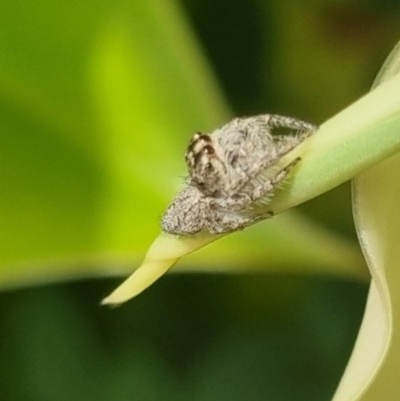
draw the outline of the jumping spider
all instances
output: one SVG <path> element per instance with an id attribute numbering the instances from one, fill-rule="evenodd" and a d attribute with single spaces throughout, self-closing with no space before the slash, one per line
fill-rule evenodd
<path id="1" fill-rule="evenodd" d="M 247 118 L 237 118 L 209 134 L 196 133 L 190 142 L 185 155 L 189 176 L 186 180 L 184 189 L 180 191 L 166 211 L 161 221 L 162 229 L 166 232 L 179 235 L 192 235 L 205 229 L 213 234 L 235 231 L 272 216 L 272 212 L 261 211 L 261 206 L 266 205 L 276 189 L 301 158 L 295 159 L 282 168 L 277 165 L 281 158 L 317 129 L 314 125 L 289 117 L 266 114 Z M 281 127 L 296 131 L 296 134 L 272 136 L 270 131 Z"/>

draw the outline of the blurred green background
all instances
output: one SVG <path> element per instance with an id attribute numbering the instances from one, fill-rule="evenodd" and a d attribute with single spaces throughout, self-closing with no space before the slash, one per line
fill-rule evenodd
<path id="1" fill-rule="evenodd" d="M 207 274 L 169 274 L 140 296 L 117 310 L 98 307 L 100 302 L 122 279 L 87 279 L 92 276 L 126 274 L 143 256 L 146 248 L 158 232 L 158 219 L 184 175 L 182 151 L 193 131 L 213 129 L 231 116 L 270 112 L 291 115 L 319 124 L 367 92 L 384 59 L 399 38 L 400 4 L 392 0 L 234 1 L 225 0 L 137 1 L 87 0 L 48 1 L 2 0 L 0 9 L 0 284 L 4 290 L 0 295 L 0 400 L 24 401 L 103 400 L 272 400 L 277 401 L 330 400 L 349 356 L 362 317 L 368 282 L 321 275 L 278 274 L 280 264 L 255 253 L 249 260 L 262 268 L 249 275 Z M 350 185 L 346 184 L 297 208 L 308 220 L 319 223 L 351 246 L 357 247 L 351 212 Z M 292 263 L 307 264 L 294 246 L 283 244 L 266 243 L 291 255 Z M 210 264 L 206 249 L 197 270 Z M 239 233 L 239 241 L 263 232 L 261 226 L 253 234 Z M 274 273 L 260 273 L 263 266 Z M 288 265 L 284 272 L 297 269 Z"/>

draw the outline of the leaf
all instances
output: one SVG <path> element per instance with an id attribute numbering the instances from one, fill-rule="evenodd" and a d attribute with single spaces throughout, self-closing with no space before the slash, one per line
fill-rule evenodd
<path id="1" fill-rule="evenodd" d="M 321 194 L 346 181 L 377 162 L 392 155 L 400 150 L 400 136 L 397 130 L 400 125 L 400 103 L 397 98 L 400 91 L 400 75 L 379 87 L 322 125 L 318 131 L 281 159 L 280 164 L 284 166 L 297 157 L 301 156 L 302 160 L 291 182 L 284 189 L 280 190 L 266 208 L 278 213 Z M 191 237 L 187 236 L 175 237 L 163 234 L 158 237 L 150 248 L 143 265 L 124 283 L 115 292 L 105 299 L 103 303 L 121 303 L 138 294 L 163 274 L 181 257 L 205 246 L 224 236 L 202 233 Z"/>
<path id="2" fill-rule="evenodd" d="M 400 236 L 400 217 L 398 211 L 400 192 L 400 181 L 397 174 L 400 168 L 400 155 L 397 154 L 361 173 L 353 182 L 354 212 L 359 239 L 369 266 L 372 278 L 365 314 L 353 353 L 334 398 L 334 401 L 353 401 L 361 399 L 365 401 L 394 401 L 399 399 L 400 387 L 398 376 L 400 365 L 400 337 L 398 328 L 400 321 L 400 305 L 399 288 L 400 272 L 398 266 L 400 259 L 400 250 L 398 244 Z M 375 82 L 375 86 L 387 81 L 392 82 L 393 77 L 400 78 L 400 42 L 389 56 Z M 393 133 L 400 138 L 400 124 L 393 127 Z M 384 132 L 376 132 L 377 140 L 384 141 Z M 396 100 L 400 105 L 400 96 Z M 385 101 L 382 106 L 387 106 Z"/>

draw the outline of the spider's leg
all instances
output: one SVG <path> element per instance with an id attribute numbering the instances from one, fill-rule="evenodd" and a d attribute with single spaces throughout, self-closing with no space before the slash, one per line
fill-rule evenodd
<path id="1" fill-rule="evenodd" d="M 219 209 L 223 209 L 239 211 L 244 209 L 250 205 L 261 200 L 274 190 L 286 177 L 292 169 L 302 158 L 296 158 L 278 172 L 275 176 L 268 180 L 267 180 L 254 189 L 252 193 L 239 193 L 227 198 L 216 198 L 210 201 L 211 208 Z"/>
<path id="2" fill-rule="evenodd" d="M 274 114 L 270 114 L 269 117 L 268 123 L 271 128 L 286 128 L 299 131 L 306 131 L 309 135 L 318 129 L 316 125 L 309 123 L 303 121 L 292 117 L 288 117 Z"/>
<path id="3" fill-rule="evenodd" d="M 235 213 L 226 213 L 226 211 L 216 211 L 213 219 L 206 223 L 206 227 L 211 234 L 218 234 L 232 232 L 244 229 L 245 228 L 262 220 L 269 218 L 273 216 L 273 212 L 266 212 L 261 214 L 253 215 L 243 215 Z"/>

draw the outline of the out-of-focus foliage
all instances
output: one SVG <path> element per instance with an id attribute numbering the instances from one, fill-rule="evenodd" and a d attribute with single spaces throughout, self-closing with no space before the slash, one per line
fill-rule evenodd
<path id="1" fill-rule="evenodd" d="M 393 23 L 398 10 L 390 4 L 347 2 L 320 1 L 289 3 L 285 9 L 277 2 L 241 2 L 189 0 L 182 2 L 189 19 L 172 2 L 98 1 L 5 1 L 0 6 L 0 170 L 2 194 L 0 201 L 1 276 L 18 285 L 33 278 L 45 280 L 114 271 L 138 260 L 158 230 L 157 218 L 179 185 L 179 176 L 184 170 L 181 153 L 191 132 L 210 129 L 225 121 L 229 112 L 193 38 L 197 33 L 236 115 L 279 111 L 319 123 L 366 92 L 375 72 L 399 35 Z M 82 283 L 1 294 L 0 398 L 7 400 L 95 400 L 154 399 L 189 400 L 230 399 L 278 400 L 327 399 L 333 393 L 352 347 L 365 299 L 364 285 L 289 277 L 259 275 L 252 277 L 168 277 L 135 302 L 114 312 L 98 308 L 97 302 L 115 283 Z M 296 239 L 303 227 L 296 217 L 271 231 L 260 226 L 223 249 L 249 248 L 248 259 L 237 258 L 238 271 L 255 266 L 294 271 L 309 268 L 310 259 L 319 272 L 360 269 L 348 240 L 353 237 L 348 187 L 342 187 L 302 208 L 310 218 L 321 221 L 337 231 L 337 236 L 312 229 L 309 237 Z M 209 262 L 215 271 L 224 260 L 218 250 Z M 314 236 L 320 236 L 324 244 L 312 249 Z M 323 252 L 334 237 L 336 246 Z M 275 252 L 270 255 L 261 235 Z M 339 252 L 350 248 L 350 257 Z"/>
<path id="2" fill-rule="evenodd" d="M 130 256 L 139 257 L 157 229 L 157 215 L 165 206 L 166 194 L 172 194 L 172 182 L 178 175 L 182 161 L 173 155 L 179 155 L 179 136 L 201 126 L 212 127 L 227 113 L 205 64 L 192 43 L 192 36 L 178 10 L 167 2 L 125 2 L 116 4 L 108 1 L 68 2 L 58 5 L 45 1 L 32 3 L 2 2 L 0 42 L 1 46 L 0 70 L 1 122 L 1 159 L 2 194 L 0 206 L 1 230 L 1 274 L 4 282 L 10 277 L 16 281 L 27 280 L 35 274 L 49 280 L 58 273 L 67 275 L 86 274 L 87 269 L 100 263 L 108 267 Z M 68 270 L 62 267 L 69 262 Z"/>
<path id="3" fill-rule="evenodd" d="M 139 261 L 158 228 L 158 219 L 184 174 L 182 150 L 192 132 L 215 127 L 227 119 L 227 108 L 179 7 L 173 1 L 153 2 L 88 2 L 80 6 L 72 2 L 60 7 L 53 5 L 49 9 L 46 2 L 27 5 L 25 10 L 15 3 L 5 4 L 7 11 L 3 15 L 3 58 L 0 62 L 4 106 L 1 110 L 3 127 L 2 146 L 3 195 L 0 205 L 1 230 L 0 285 L 19 285 L 27 282 L 114 272 Z M 265 258 L 273 270 L 275 264 L 288 265 L 295 271 L 301 258 L 313 270 L 349 275 L 361 275 L 363 266 L 358 251 L 341 238 L 293 216 L 266 226 L 263 231 L 263 241 L 285 245 L 261 247 L 262 254 L 247 267 L 230 257 L 230 269 L 239 270 L 266 267 Z M 253 255 L 245 241 L 231 240 L 215 253 Z M 308 250 L 295 255 L 286 253 L 286 246 L 301 247 Z M 292 227 L 302 232 L 302 241 L 293 236 Z M 28 9 L 35 18 L 25 18 Z M 250 232 L 250 239 L 260 234 Z"/>

